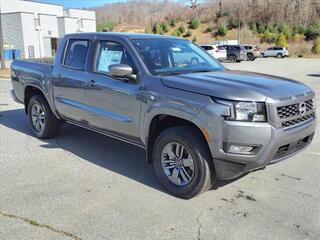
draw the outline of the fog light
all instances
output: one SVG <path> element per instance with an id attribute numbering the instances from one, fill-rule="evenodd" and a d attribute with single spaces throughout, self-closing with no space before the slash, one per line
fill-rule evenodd
<path id="1" fill-rule="evenodd" d="M 229 145 L 229 151 L 228 151 L 229 153 L 240 154 L 251 154 L 251 153 L 254 148 L 255 147 L 249 146 L 233 145 Z"/>
<path id="2" fill-rule="evenodd" d="M 236 154 L 245 155 L 253 155 L 257 154 L 260 150 L 262 146 L 260 145 L 240 145 L 242 144 L 224 142 L 223 144 L 223 148 L 226 153 Z"/>

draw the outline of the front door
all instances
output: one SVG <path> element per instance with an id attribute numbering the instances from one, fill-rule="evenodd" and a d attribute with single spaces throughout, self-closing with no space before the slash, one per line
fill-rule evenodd
<path id="1" fill-rule="evenodd" d="M 125 64 L 130 65 L 133 69 L 133 73 L 138 75 L 137 65 L 134 61 L 131 52 L 125 47 L 123 43 L 113 40 L 102 40 L 96 39 L 95 44 L 95 58 L 93 61 L 92 71 L 88 75 L 88 88 L 86 91 L 86 99 L 87 111 L 86 120 L 90 126 L 112 134 L 120 135 L 122 137 L 132 140 L 137 140 L 139 137 L 139 132 L 140 110 L 141 104 L 140 97 L 142 89 L 142 82 L 138 80 L 134 81 L 129 79 L 123 79 L 115 78 L 109 75 L 108 67 L 113 64 Z"/>

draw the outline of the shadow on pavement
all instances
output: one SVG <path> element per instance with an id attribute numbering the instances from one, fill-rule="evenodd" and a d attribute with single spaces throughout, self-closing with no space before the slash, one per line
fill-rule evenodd
<path id="1" fill-rule="evenodd" d="M 157 179 L 152 165 L 147 164 L 144 150 L 140 148 L 114 139 L 70 124 L 63 124 L 60 129 L 60 133 L 57 138 L 41 140 L 44 144 L 40 147 L 51 149 L 58 148 L 72 154 L 81 160 L 85 160 L 104 168 L 112 171 L 153 188 L 158 190 L 164 192 Z M 15 109 L 15 110 L 0 111 L 0 124 L 12 129 L 28 135 L 34 137 L 25 114 L 24 109 Z M 218 189 L 237 180 L 238 179 L 226 181 L 217 181 L 213 189 Z"/>
<path id="2" fill-rule="evenodd" d="M 320 78 L 320 74 L 307 74 L 307 76 L 312 77 L 316 77 Z"/>

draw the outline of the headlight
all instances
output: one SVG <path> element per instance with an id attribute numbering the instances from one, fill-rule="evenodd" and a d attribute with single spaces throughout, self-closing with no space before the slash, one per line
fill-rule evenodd
<path id="1" fill-rule="evenodd" d="M 222 104 L 229 106 L 230 110 L 230 116 L 224 116 L 226 120 L 235 121 L 256 122 L 266 122 L 267 120 L 265 103 L 257 102 L 243 102 L 224 100 L 215 99 L 216 102 Z"/>
<path id="2" fill-rule="evenodd" d="M 265 105 L 264 103 L 250 102 L 235 102 L 234 105 L 235 109 L 235 113 L 234 120 L 242 121 L 257 122 L 266 122 L 266 110 Z"/>

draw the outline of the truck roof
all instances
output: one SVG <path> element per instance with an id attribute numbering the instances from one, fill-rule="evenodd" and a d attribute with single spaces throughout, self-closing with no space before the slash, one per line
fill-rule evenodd
<path id="1" fill-rule="evenodd" d="M 185 38 L 181 38 L 167 35 L 151 34 L 138 33 L 118 32 L 92 32 L 88 33 L 83 33 L 67 34 L 66 37 L 76 37 L 74 38 L 81 36 L 91 37 L 102 36 L 117 37 L 131 39 L 147 39 L 166 38 L 172 38 L 181 39 L 183 40 Z"/>

